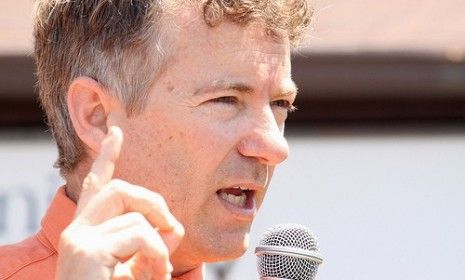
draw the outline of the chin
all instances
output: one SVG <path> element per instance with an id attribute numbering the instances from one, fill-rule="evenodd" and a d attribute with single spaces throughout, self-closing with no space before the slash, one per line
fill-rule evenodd
<path id="1" fill-rule="evenodd" d="M 210 254 L 205 261 L 206 262 L 210 263 L 228 261 L 236 259 L 242 256 L 246 252 L 247 248 L 248 247 L 241 246 L 243 247 L 239 246 L 231 249 L 229 247 L 228 250 L 217 251 L 215 252 L 210 252 Z"/>
<path id="2" fill-rule="evenodd" d="M 215 240 L 214 246 L 207 246 L 209 247 L 205 255 L 206 257 L 205 262 L 216 262 L 232 260 L 241 257 L 245 253 L 248 248 L 249 244 L 249 234 L 247 233 L 240 236 L 221 236 L 224 237 L 219 240 Z"/>

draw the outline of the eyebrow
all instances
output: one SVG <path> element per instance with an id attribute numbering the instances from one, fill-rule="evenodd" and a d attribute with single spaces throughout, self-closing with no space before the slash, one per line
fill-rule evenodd
<path id="1" fill-rule="evenodd" d="M 282 96 L 297 95 L 299 90 L 294 81 L 291 80 L 288 87 L 284 88 L 277 96 Z"/>
<path id="2" fill-rule="evenodd" d="M 255 91 L 253 87 L 245 83 L 233 81 L 223 80 L 214 80 L 209 86 L 203 87 L 199 89 L 194 92 L 194 96 L 216 92 L 221 90 L 226 91 L 230 90 L 239 92 L 244 93 L 251 94 Z M 280 92 L 277 96 L 283 96 L 296 95 L 298 92 L 298 88 L 292 80 L 288 87 Z"/>
<path id="3" fill-rule="evenodd" d="M 224 90 L 231 90 L 250 94 L 254 91 L 253 87 L 244 83 L 240 82 L 231 81 L 225 80 L 216 80 L 211 83 L 211 84 L 201 88 L 195 91 L 194 95 L 200 95 L 214 92 Z"/>

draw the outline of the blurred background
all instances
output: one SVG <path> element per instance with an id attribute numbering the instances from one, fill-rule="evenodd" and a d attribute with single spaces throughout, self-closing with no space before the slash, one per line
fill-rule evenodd
<path id="1" fill-rule="evenodd" d="M 293 76 L 300 89 L 297 105 L 299 110 L 290 117 L 286 132 L 291 150 L 290 158 L 277 171 L 266 200 L 252 229 L 250 250 L 237 262 L 209 265 L 207 279 L 257 279 L 253 250 L 265 229 L 278 223 L 289 222 L 301 223 L 312 229 L 318 237 L 324 260 L 316 279 L 386 280 L 391 279 L 465 279 L 465 121 L 465 0 L 395 0 L 387 1 L 365 0 L 312 0 L 315 11 L 312 27 L 303 46 L 293 54 Z M 56 189 L 64 182 L 52 166 L 57 153 L 43 120 L 34 89 L 31 25 L 32 0 L 2 1 L 0 8 L 0 244 L 18 241 L 37 230 L 42 216 Z"/>

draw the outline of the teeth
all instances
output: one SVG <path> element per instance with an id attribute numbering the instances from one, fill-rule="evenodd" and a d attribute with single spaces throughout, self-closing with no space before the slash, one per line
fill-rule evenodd
<path id="1" fill-rule="evenodd" d="M 228 194 L 224 192 L 220 192 L 220 194 L 219 194 L 222 199 L 229 202 L 230 203 L 240 207 L 244 207 L 246 203 L 247 197 L 248 196 L 244 193 L 238 196 L 232 194 Z"/>

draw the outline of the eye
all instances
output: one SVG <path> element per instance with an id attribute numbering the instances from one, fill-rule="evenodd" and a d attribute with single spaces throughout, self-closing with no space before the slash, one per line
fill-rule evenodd
<path id="1" fill-rule="evenodd" d="M 238 102 L 238 101 L 237 97 L 233 96 L 223 96 L 210 100 L 213 102 L 223 103 L 234 104 Z"/>
<path id="2" fill-rule="evenodd" d="M 287 100 L 281 99 L 283 100 L 277 100 L 272 102 L 271 105 L 273 106 L 277 106 L 285 109 L 289 112 L 294 112 L 297 108 L 294 106 Z"/>

